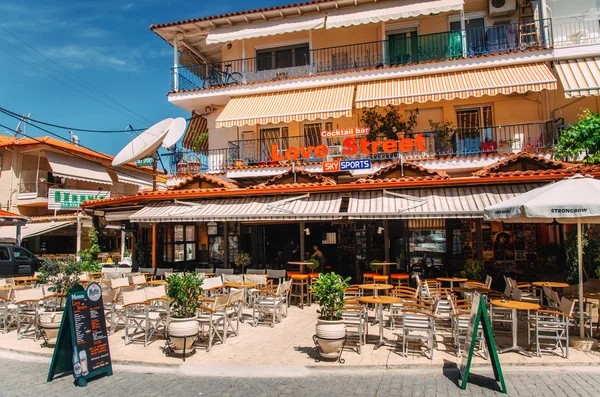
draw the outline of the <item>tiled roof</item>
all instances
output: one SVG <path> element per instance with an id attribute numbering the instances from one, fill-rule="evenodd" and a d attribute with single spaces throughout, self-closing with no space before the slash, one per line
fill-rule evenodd
<path id="1" fill-rule="evenodd" d="M 310 179 L 315 182 L 286 183 L 279 183 L 283 180 L 293 175 L 293 171 L 291 169 L 270 179 L 263 183 L 248 187 L 248 189 L 254 190 L 261 189 L 268 189 L 289 188 L 298 187 L 321 186 L 332 186 L 336 185 L 335 180 L 331 178 L 317 174 L 302 170 L 295 170 L 296 175 L 303 179 Z"/>
<path id="2" fill-rule="evenodd" d="M 5 147 L 41 145 L 44 144 L 62 151 L 66 151 L 77 155 L 81 155 L 107 161 L 112 161 L 114 157 L 103 153 L 99 152 L 68 142 L 62 141 L 52 137 L 47 136 L 36 138 L 23 138 L 0 136 L 0 147 Z M 152 167 L 136 167 L 137 170 L 152 173 Z M 126 164 L 130 167 L 135 167 L 135 164 Z"/>
<path id="3" fill-rule="evenodd" d="M 553 176 L 560 176 L 567 177 L 579 173 L 584 174 L 589 173 L 597 175 L 600 174 L 600 165 L 578 165 L 574 166 L 571 166 L 567 168 L 562 168 L 556 169 L 516 171 L 492 173 L 483 177 L 496 178 L 519 177 Z"/>
<path id="4" fill-rule="evenodd" d="M 23 215 L 17 214 L 2 210 L 0 210 L 0 218 L 18 218 L 27 219 L 27 217 Z"/>
<path id="5" fill-rule="evenodd" d="M 313 77 L 321 77 L 342 75 L 346 74 L 363 72 L 371 70 L 380 70 L 404 68 L 421 64 L 431 64 L 447 62 L 447 59 L 441 59 L 439 60 L 429 60 L 418 62 L 402 64 L 401 66 L 395 65 L 375 66 L 359 69 L 355 69 L 343 71 L 334 71 L 326 73 L 321 73 L 317 75 L 291 76 L 284 76 L 279 78 L 275 78 L 267 80 L 260 80 L 247 83 L 237 83 L 225 85 L 214 85 L 207 88 L 196 88 L 184 90 L 171 91 L 167 94 L 177 94 L 194 92 L 202 90 L 202 92 L 224 88 L 229 88 L 239 86 L 249 86 L 275 82 L 276 81 L 286 81 L 295 80 Z M 533 48 L 528 48 L 526 49 L 508 50 L 504 52 L 499 52 L 492 54 L 476 55 L 468 59 L 477 59 L 488 58 L 505 54 L 511 54 L 517 52 L 521 53 L 530 52 L 535 52 L 540 50 Z M 439 72 L 443 74 L 448 72 Z M 400 75 L 398 78 L 402 78 Z"/>
<path id="6" fill-rule="evenodd" d="M 189 176 L 184 180 L 178 184 L 170 188 L 170 190 L 180 190 L 184 187 L 189 185 L 195 182 L 205 182 L 211 184 L 215 186 L 214 188 L 228 189 L 236 189 L 239 187 L 234 184 L 208 174 L 202 173 L 198 173 Z M 197 191 L 198 189 L 192 189 Z M 199 189 L 200 191 L 204 189 Z"/>
<path id="7" fill-rule="evenodd" d="M 432 180 L 438 180 L 449 179 L 449 176 L 443 171 L 430 170 L 411 162 L 401 164 L 399 161 L 395 161 L 394 163 L 376 172 L 354 182 L 353 184 L 398 182 L 407 181 Z M 402 169 L 411 173 L 415 173 L 418 175 L 411 175 L 400 177 L 384 178 L 385 175 L 396 171 L 401 171 Z"/>
<path id="8" fill-rule="evenodd" d="M 495 163 L 485 167 L 478 171 L 473 173 L 473 176 L 493 176 L 493 174 L 498 172 L 498 170 L 508 165 L 517 163 L 522 160 L 531 160 L 551 169 L 557 169 L 564 168 L 565 164 L 560 161 L 556 161 L 540 154 L 536 154 L 527 152 L 519 152 L 521 153 L 513 154 Z"/>

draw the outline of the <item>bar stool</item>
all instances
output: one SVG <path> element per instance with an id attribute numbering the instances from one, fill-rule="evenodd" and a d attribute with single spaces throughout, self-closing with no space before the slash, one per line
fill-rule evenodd
<path id="1" fill-rule="evenodd" d="M 295 275 L 299 275 L 303 274 L 301 272 L 293 271 L 289 271 L 287 272 L 287 276 L 289 279 L 293 278 L 291 277 Z"/>
<path id="2" fill-rule="evenodd" d="M 409 274 L 397 273 L 395 274 L 391 274 L 392 285 L 396 285 L 401 286 L 403 285 L 408 286 L 409 284 Z"/>
<path id="3" fill-rule="evenodd" d="M 387 275 L 374 275 L 373 278 L 373 282 L 376 283 L 387 283 L 389 279 L 389 276 Z"/>
<path id="4" fill-rule="evenodd" d="M 376 273 L 363 273 L 363 284 L 367 284 L 368 282 L 373 281 L 373 277 L 377 275 Z"/>
<path id="5" fill-rule="evenodd" d="M 303 308 L 305 300 L 310 307 L 310 299 L 308 287 L 308 281 L 309 277 L 308 274 L 294 274 L 290 277 L 292 281 L 290 295 L 290 302 L 292 298 L 299 298 L 298 307 Z"/>
<path id="6" fill-rule="evenodd" d="M 319 277 L 320 275 L 320 273 L 309 273 L 308 276 L 308 282 L 309 294 L 308 292 L 309 298 L 309 306 L 312 302 L 312 296 L 313 294 L 310 289 L 313 283 L 313 280 Z"/>

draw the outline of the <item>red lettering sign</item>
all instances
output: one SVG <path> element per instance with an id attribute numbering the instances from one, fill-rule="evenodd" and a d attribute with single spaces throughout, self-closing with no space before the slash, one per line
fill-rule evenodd
<path id="1" fill-rule="evenodd" d="M 340 170 L 340 162 L 338 161 L 331 161 L 329 162 L 322 162 L 323 172 L 336 172 Z"/>

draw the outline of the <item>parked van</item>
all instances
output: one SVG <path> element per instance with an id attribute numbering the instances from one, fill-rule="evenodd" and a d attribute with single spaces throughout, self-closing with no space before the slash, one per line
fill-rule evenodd
<path id="1" fill-rule="evenodd" d="M 39 267 L 41 263 L 39 259 L 32 253 L 28 250 L 20 246 L 5 244 L 0 244 L 0 278 L 6 277 L 34 275 L 34 273 Z"/>

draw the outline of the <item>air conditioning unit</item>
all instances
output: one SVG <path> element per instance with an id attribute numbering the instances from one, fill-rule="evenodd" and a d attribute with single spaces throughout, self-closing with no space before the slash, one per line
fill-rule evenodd
<path id="1" fill-rule="evenodd" d="M 489 16 L 491 17 L 508 16 L 515 12 L 517 5 L 517 0 L 489 0 Z"/>

